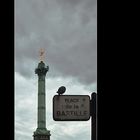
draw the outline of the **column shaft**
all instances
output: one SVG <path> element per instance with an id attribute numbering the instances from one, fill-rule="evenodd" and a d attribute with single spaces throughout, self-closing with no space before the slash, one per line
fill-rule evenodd
<path id="1" fill-rule="evenodd" d="M 46 106 L 45 97 L 46 99 L 45 92 L 45 75 L 40 76 L 37 78 L 39 78 L 38 81 L 38 128 L 46 128 Z"/>

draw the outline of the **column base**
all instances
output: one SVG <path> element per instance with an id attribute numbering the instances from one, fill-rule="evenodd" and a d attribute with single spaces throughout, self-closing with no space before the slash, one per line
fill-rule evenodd
<path id="1" fill-rule="evenodd" d="M 37 128 L 37 129 L 34 133 L 33 138 L 34 136 L 34 140 L 50 140 L 50 135 L 51 137 L 50 131 L 49 131 L 45 128 Z"/>

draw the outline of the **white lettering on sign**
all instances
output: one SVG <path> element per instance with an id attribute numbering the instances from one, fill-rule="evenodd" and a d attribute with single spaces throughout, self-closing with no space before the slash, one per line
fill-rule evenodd
<path id="1" fill-rule="evenodd" d="M 70 103 L 74 102 L 73 103 L 80 101 L 79 100 L 79 99 L 74 98 L 72 99 L 65 99 L 65 102 Z"/>
<path id="2" fill-rule="evenodd" d="M 63 121 L 68 120 L 89 120 L 90 116 L 90 97 L 87 95 L 62 95 L 58 96 L 60 95 L 55 95 L 53 99 L 53 116 L 54 120 L 60 120 L 58 121 L 65 120 Z"/>
<path id="3" fill-rule="evenodd" d="M 85 116 L 87 112 L 88 111 L 82 111 L 84 112 L 80 111 L 57 111 L 57 116 L 67 116 L 71 115 L 78 116 Z"/>

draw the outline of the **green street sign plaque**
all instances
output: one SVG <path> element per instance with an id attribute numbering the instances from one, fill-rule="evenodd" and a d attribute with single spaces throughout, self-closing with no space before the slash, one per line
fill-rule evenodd
<path id="1" fill-rule="evenodd" d="M 55 95 L 53 98 L 53 119 L 56 121 L 86 121 L 90 119 L 90 96 L 86 95 Z"/>

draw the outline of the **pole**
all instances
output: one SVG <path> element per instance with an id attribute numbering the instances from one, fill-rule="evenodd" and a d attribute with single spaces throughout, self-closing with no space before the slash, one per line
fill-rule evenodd
<path id="1" fill-rule="evenodd" d="M 97 140 L 97 118 L 96 120 L 97 116 L 97 101 L 96 103 L 97 99 L 97 95 L 94 91 L 91 95 L 91 108 L 90 106 L 91 110 L 91 140 Z"/>
<path id="2" fill-rule="evenodd" d="M 35 74 L 39 75 L 38 76 L 38 116 L 37 121 L 38 119 L 37 126 L 36 132 L 35 130 L 33 137 L 34 135 L 34 140 L 50 140 L 50 135 L 51 135 L 49 130 L 47 130 L 46 125 L 46 104 L 45 97 L 46 99 L 45 92 L 45 78 L 47 71 L 48 73 L 49 68 L 48 66 L 46 67 L 44 62 L 42 60 L 38 65 L 38 66 L 35 70 Z"/>

